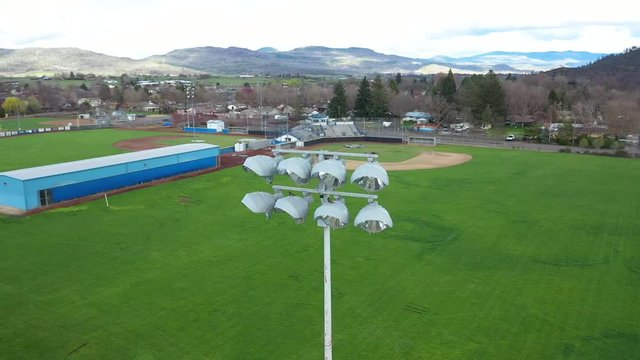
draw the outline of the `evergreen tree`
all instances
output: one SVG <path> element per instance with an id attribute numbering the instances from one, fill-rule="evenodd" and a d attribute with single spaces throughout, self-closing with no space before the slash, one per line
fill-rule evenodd
<path id="1" fill-rule="evenodd" d="M 487 104 L 485 109 L 482 114 L 482 123 L 485 124 L 494 124 L 494 120 L 495 120 L 493 112 L 490 105 Z"/>
<path id="2" fill-rule="evenodd" d="M 396 74 L 395 81 L 397 85 L 400 85 L 402 81 L 402 77 L 400 73 L 399 72 Z"/>
<path id="3" fill-rule="evenodd" d="M 506 97 L 505 92 L 500 83 L 495 73 L 491 69 L 486 76 L 486 83 L 483 90 L 483 98 L 486 104 L 490 105 L 496 120 L 505 121 L 507 114 L 507 109 L 505 97 Z"/>
<path id="4" fill-rule="evenodd" d="M 362 81 L 359 88 L 356 98 L 354 107 L 355 117 L 369 117 L 369 110 L 371 99 L 371 91 L 369 87 L 369 83 L 365 75 Z"/>
<path id="5" fill-rule="evenodd" d="M 100 86 L 99 93 L 99 97 L 101 100 L 106 102 L 107 101 L 111 100 L 111 91 L 108 85 L 106 84 L 101 84 Z"/>
<path id="6" fill-rule="evenodd" d="M 399 89 L 397 81 L 394 79 L 390 79 L 388 83 L 389 84 L 389 88 L 392 93 L 396 95 L 399 94 Z"/>
<path id="7" fill-rule="evenodd" d="M 507 113 L 505 97 L 505 93 L 495 73 L 491 71 L 485 75 L 473 75 L 464 79 L 461 85 L 461 101 L 463 105 L 469 108 L 474 119 L 479 122 L 483 121 L 483 116 L 488 104 L 492 112 L 495 125 L 503 122 L 506 118 Z"/>
<path id="8" fill-rule="evenodd" d="M 125 102 L 124 97 L 124 92 L 123 88 L 119 87 L 115 87 L 112 92 L 113 96 L 113 99 L 117 101 L 118 105 L 118 107 Z"/>
<path id="9" fill-rule="evenodd" d="M 451 68 L 446 77 L 440 80 L 438 86 L 439 94 L 444 97 L 447 102 L 451 104 L 455 101 L 455 97 L 457 90 L 457 86 Z"/>
<path id="10" fill-rule="evenodd" d="M 384 85 L 379 74 L 374 79 L 372 86 L 371 93 L 371 98 L 369 110 L 369 116 L 374 117 L 386 117 L 389 111 L 388 108 L 388 102 L 387 93 Z"/>
<path id="11" fill-rule="evenodd" d="M 328 111 L 329 109 L 329 116 L 336 118 L 340 118 L 345 117 L 348 110 L 347 107 L 347 99 L 345 89 L 343 84 L 340 80 L 334 86 L 334 95 L 329 104 Z"/>
<path id="12" fill-rule="evenodd" d="M 551 105 L 555 105 L 559 102 L 557 93 L 556 93 L 555 89 L 551 89 L 551 90 L 548 96 L 548 103 Z"/>

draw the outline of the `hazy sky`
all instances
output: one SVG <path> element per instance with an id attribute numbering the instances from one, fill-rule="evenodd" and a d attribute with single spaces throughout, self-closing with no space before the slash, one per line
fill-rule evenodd
<path id="1" fill-rule="evenodd" d="M 426 58 L 438 55 L 463 56 L 498 50 L 507 51 L 552 51 L 568 50 L 615 53 L 632 46 L 640 46 L 640 13 L 630 0 L 589 1 L 585 0 L 542 0 L 522 2 L 489 0 L 475 1 L 446 1 L 404 0 L 382 1 L 322 0 L 317 1 L 297 0 L 228 0 L 224 1 L 190 0 L 171 1 L 161 0 L 0 0 L 0 48 L 49 47 L 76 47 L 111 55 L 138 58 L 165 53 L 174 49 L 203 46 L 259 48 L 267 46 L 282 50 L 314 45 L 333 47 L 366 47 L 382 53 L 421 58 Z"/>

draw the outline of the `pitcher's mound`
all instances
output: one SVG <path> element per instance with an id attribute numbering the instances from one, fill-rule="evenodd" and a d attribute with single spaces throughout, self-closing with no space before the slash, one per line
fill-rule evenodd
<path id="1" fill-rule="evenodd" d="M 466 162 L 472 159 L 471 155 L 455 153 L 435 152 L 424 152 L 412 158 L 401 162 L 392 162 L 380 163 L 387 171 L 430 169 L 446 167 L 458 165 Z M 350 160 L 346 160 L 346 166 L 348 170 L 353 170 L 363 163 L 363 161 Z"/>

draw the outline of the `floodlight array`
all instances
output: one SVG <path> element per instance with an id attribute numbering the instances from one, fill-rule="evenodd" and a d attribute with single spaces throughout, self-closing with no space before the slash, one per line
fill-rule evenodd
<path id="1" fill-rule="evenodd" d="M 274 157 L 259 155 L 248 157 L 243 164 L 244 169 L 266 179 L 270 184 L 276 174 L 287 175 L 298 185 L 307 184 L 311 178 L 319 179 L 319 184 L 317 189 L 287 187 L 287 191 L 297 191 L 307 195 L 311 193 L 321 194 L 322 201 L 321 205 L 314 213 L 314 219 L 318 221 L 318 225 L 339 228 L 348 222 L 348 212 L 344 203 L 344 197 L 360 197 L 353 193 L 341 193 L 339 205 L 331 205 L 339 202 L 329 202 L 329 194 L 346 183 L 347 173 L 342 157 L 366 157 L 368 161 L 358 167 L 352 174 L 349 180 L 369 192 L 380 191 L 389 184 L 389 178 L 385 169 L 376 161 L 378 154 L 358 154 L 339 152 L 287 150 L 276 149 Z M 264 213 L 269 217 L 275 209 L 288 213 L 298 223 L 302 223 L 309 211 L 309 206 L 312 201 L 311 197 L 290 196 L 275 198 L 275 195 L 267 201 L 262 200 L 260 208 L 252 204 L 250 198 L 263 199 L 266 193 L 260 192 L 245 195 L 243 202 L 252 212 Z M 380 232 L 394 225 L 386 209 L 375 202 L 370 204 L 361 210 L 355 220 L 354 225 L 370 233 Z M 281 158 L 283 153 L 299 154 L 303 157 Z M 374 195 L 367 195 L 370 203 L 378 198 Z M 316 155 L 318 160 L 314 165 L 312 155 Z M 273 189 L 281 188 L 274 184 Z"/>
<path id="2" fill-rule="evenodd" d="M 264 178 L 271 184 L 276 174 L 289 176 L 292 181 L 298 185 L 304 185 L 314 178 L 319 180 L 317 188 L 307 188 L 273 185 L 274 193 L 254 192 L 245 195 L 241 202 L 253 213 L 263 213 L 269 218 L 273 212 L 284 212 L 291 216 L 298 224 L 303 223 L 309 211 L 309 207 L 313 200 L 312 194 L 320 194 L 321 204 L 312 214 L 318 225 L 324 228 L 324 287 L 325 329 L 324 333 L 325 359 L 332 360 L 331 279 L 330 236 L 331 229 L 344 228 L 349 222 L 349 212 L 345 202 L 346 197 L 368 199 L 368 204 L 360 210 L 353 222 L 355 226 L 369 233 L 377 233 L 394 226 L 388 211 L 377 203 L 378 196 L 370 193 L 382 190 L 390 183 L 386 170 L 377 162 L 378 154 L 359 154 L 336 152 L 290 150 L 274 149 L 275 157 L 260 155 L 248 157 L 243 164 L 244 170 Z M 346 183 L 347 173 L 343 157 L 354 157 L 367 158 L 367 162 L 358 167 L 352 174 L 350 180 L 368 192 L 367 194 L 335 191 Z M 297 154 L 303 156 L 284 159 L 280 154 Z M 300 192 L 301 196 L 294 195 L 294 192 Z M 318 158 L 314 165 L 313 156 Z M 290 194 L 284 197 L 285 191 Z"/>

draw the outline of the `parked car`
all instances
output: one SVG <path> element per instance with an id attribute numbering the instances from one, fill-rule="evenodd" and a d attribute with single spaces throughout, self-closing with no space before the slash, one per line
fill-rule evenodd
<path id="1" fill-rule="evenodd" d="M 516 139 L 515 135 L 507 135 L 505 139 L 507 141 L 515 141 Z"/>

